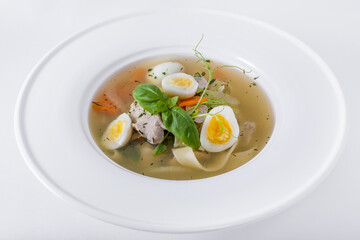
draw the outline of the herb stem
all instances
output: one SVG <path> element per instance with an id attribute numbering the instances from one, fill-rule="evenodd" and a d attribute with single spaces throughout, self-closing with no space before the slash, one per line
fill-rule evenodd
<path id="1" fill-rule="evenodd" d="M 195 55 L 198 59 L 198 63 L 199 61 L 203 62 L 204 65 L 206 65 L 206 67 L 202 66 L 202 68 L 206 69 L 208 71 L 209 77 L 208 76 L 209 81 L 207 81 L 207 83 L 200 97 L 198 102 L 195 106 L 190 113 L 190 116 L 195 111 L 200 104 L 203 97 L 204 97 L 206 90 L 207 90 L 213 75 L 213 71 L 211 71 L 211 69 L 210 65 L 207 60 L 203 57 L 202 53 L 200 53 L 197 49 L 200 44 L 202 41 L 204 37 L 204 34 L 202 34 L 202 36 L 200 40 L 196 46 L 194 50 L 195 51 Z"/>
<path id="2" fill-rule="evenodd" d="M 213 75 L 219 70 L 226 67 L 239 69 L 240 70 L 245 74 L 245 73 L 249 73 L 252 71 L 246 71 L 246 70 L 236 66 L 230 65 L 223 65 L 219 67 L 218 67 L 214 70 L 212 70 L 210 63 L 211 61 L 205 58 L 202 53 L 198 51 L 198 48 L 204 37 L 203 33 L 202 36 L 200 40 L 197 44 L 194 49 L 195 55 L 198 58 L 197 63 L 201 61 L 203 65 L 200 67 L 208 71 L 208 80 L 206 85 L 197 103 L 191 110 L 189 114 L 192 115 L 196 110 L 201 103 L 202 100 L 213 78 Z M 214 102 L 212 103 L 211 104 L 209 100 L 208 101 L 203 103 L 203 104 L 207 104 L 218 105 L 218 104 Z M 221 105 L 223 103 L 232 107 L 233 106 L 225 101 L 221 101 Z M 229 90 L 230 89 L 228 89 L 221 98 L 217 99 L 219 100 L 223 99 Z"/>

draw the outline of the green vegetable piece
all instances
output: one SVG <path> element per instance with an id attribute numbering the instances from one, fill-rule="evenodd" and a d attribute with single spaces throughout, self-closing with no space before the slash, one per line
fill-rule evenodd
<path id="1" fill-rule="evenodd" d="M 135 162 L 138 162 L 140 160 L 141 156 L 141 154 L 139 148 L 135 145 L 131 144 L 127 146 L 118 150 L 125 158 L 131 160 Z"/>
<path id="2" fill-rule="evenodd" d="M 167 130 L 172 133 L 185 144 L 193 149 L 197 149 L 201 146 L 200 142 L 199 135 L 198 131 L 194 122 L 190 116 L 186 111 L 181 108 L 176 106 L 170 110 L 162 113 L 162 117 L 163 123 Z"/>
<path id="3" fill-rule="evenodd" d="M 168 98 L 166 101 L 166 105 L 167 103 L 168 108 L 171 108 L 175 106 L 177 102 L 179 97 L 178 96 L 174 96 L 176 97 Z"/>
<path id="4" fill-rule="evenodd" d="M 164 150 L 165 152 L 167 148 L 164 144 L 160 143 L 161 144 L 158 144 L 153 153 L 154 156 L 156 156 L 164 152 Z"/>
<path id="5" fill-rule="evenodd" d="M 134 98 L 140 105 L 142 107 L 147 111 L 153 114 L 157 114 L 168 110 L 169 109 L 166 103 L 166 101 L 168 98 L 158 87 L 152 84 L 142 84 L 137 86 L 133 92 L 133 96 Z"/>
<path id="6" fill-rule="evenodd" d="M 194 75 L 194 77 L 201 77 L 200 73 L 198 72 L 197 71 Z"/>
<path id="7" fill-rule="evenodd" d="M 209 86 L 210 85 L 215 82 L 215 79 L 214 79 L 210 80 Z"/>

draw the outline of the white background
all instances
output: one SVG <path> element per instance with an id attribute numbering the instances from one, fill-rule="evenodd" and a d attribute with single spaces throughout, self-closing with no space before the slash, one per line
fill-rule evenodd
<path id="1" fill-rule="evenodd" d="M 277 239 L 360 239 L 360 147 L 358 143 L 360 131 L 359 95 L 360 85 L 359 71 L 360 65 L 360 1 L 341 0 L 335 1 L 290 1 L 283 0 L 269 1 L 261 0 L 234 1 L 196 0 L 162 1 L 158 0 L 146 1 L 133 0 L 125 1 L 106 0 L 102 1 L 50 1 L 42 0 L 22 1 L 0 0 L 0 157 L 0 239 L 201 239 Z M 72 208 L 52 194 L 35 178 L 26 166 L 17 148 L 13 132 L 13 115 L 16 97 L 25 77 L 42 55 L 59 42 L 73 33 L 98 22 L 121 14 L 153 8 L 168 7 L 195 7 L 220 9 L 241 14 L 259 19 L 274 25 L 294 35 L 315 50 L 330 66 L 338 78 L 346 99 L 348 115 L 348 129 L 345 148 L 336 167 L 322 184 L 307 197 L 286 211 L 270 218 L 250 225 L 214 232 L 182 235 L 151 233 L 132 230 L 108 224 L 90 217 Z"/>

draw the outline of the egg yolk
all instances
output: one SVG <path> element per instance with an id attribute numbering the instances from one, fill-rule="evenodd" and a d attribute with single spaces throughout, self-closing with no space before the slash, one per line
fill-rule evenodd
<path id="1" fill-rule="evenodd" d="M 222 144 L 227 142 L 231 137 L 232 130 L 229 123 L 222 115 L 216 113 L 216 117 L 212 117 L 210 121 L 209 122 L 207 129 L 207 137 L 210 142 L 216 144 Z M 220 120 L 224 128 L 222 129 L 221 124 L 220 126 L 219 120 Z M 216 118 L 217 116 L 218 120 Z"/>
<path id="2" fill-rule="evenodd" d="M 188 88 L 188 87 L 192 86 L 193 82 L 188 78 L 181 77 L 177 78 L 171 79 L 170 84 L 176 87 L 184 88 Z"/>
<path id="3" fill-rule="evenodd" d="M 119 121 L 115 122 L 111 128 L 110 127 L 109 136 L 109 140 L 115 142 L 113 141 L 117 141 L 121 134 L 124 128 L 125 123 L 124 119 L 120 119 Z"/>

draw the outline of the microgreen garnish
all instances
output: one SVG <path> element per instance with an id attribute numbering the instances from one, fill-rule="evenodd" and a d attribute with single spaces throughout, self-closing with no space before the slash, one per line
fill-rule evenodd
<path id="1" fill-rule="evenodd" d="M 213 79 L 214 74 L 219 70 L 226 67 L 236 68 L 240 70 L 245 74 L 245 73 L 249 73 L 252 71 L 247 71 L 239 67 L 230 65 L 223 65 L 213 70 L 210 64 L 211 62 L 208 58 L 207 60 L 199 50 L 198 52 L 198 48 L 204 37 L 204 35 L 203 34 L 200 40 L 195 47 L 194 52 L 195 57 L 197 57 L 198 58 L 197 63 L 201 62 L 202 64 L 201 68 L 205 69 L 208 73 L 208 78 L 209 80 L 202 93 L 200 96 L 198 103 L 194 106 L 190 112 L 191 115 L 196 109 L 197 109 L 201 102 L 209 86 Z"/>
<path id="2" fill-rule="evenodd" d="M 220 119 L 217 115 L 218 114 L 222 111 L 223 111 L 224 107 L 223 109 L 216 113 L 215 114 L 207 113 L 197 115 L 197 111 L 195 111 L 195 113 L 192 117 L 192 118 L 196 118 L 205 116 L 209 115 L 213 117 L 215 117 L 216 120 L 220 126 L 221 130 L 221 135 L 224 131 L 228 131 L 227 127 L 226 129 L 225 127 Z"/>

